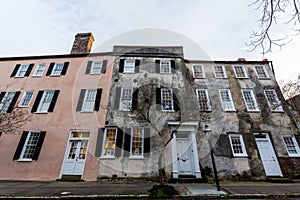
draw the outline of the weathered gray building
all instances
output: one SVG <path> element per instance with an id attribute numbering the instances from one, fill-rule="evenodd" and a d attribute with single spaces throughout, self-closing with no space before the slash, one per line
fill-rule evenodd
<path id="1" fill-rule="evenodd" d="M 295 135 L 297 131 L 275 79 L 271 63 L 266 60 L 262 61 L 246 61 L 242 59 L 235 61 L 201 61 L 184 59 L 183 47 L 151 47 L 115 46 L 113 50 L 115 61 L 110 92 L 110 97 L 107 109 L 106 126 L 99 129 L 96 154 L 100 159 L 99 178 L 112 176 L 125 177 L 141 177 L 156 176 L 159 168 L 164 168 L 167 175 L 174 178 L 178 178 L 186 176 L 201 178 L 201 167 L 211 166 L 209 142 L 214 149 L 217 169 L 220 177 L 227 178 L 241 177 L 265 178 L 269 176 L 284 177 L 297 177 L 300 172 L 293 169 L 300 158 L 300 151 Z"/>

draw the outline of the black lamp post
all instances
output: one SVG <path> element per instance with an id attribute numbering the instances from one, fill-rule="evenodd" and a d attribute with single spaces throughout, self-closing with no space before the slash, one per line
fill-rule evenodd
<path id="1" fill-rule="evenodd" d="M 220 191 L 220 186 L 217 172 L 214 156 L 214 149 L 211 144 L 210 137 L 208 133 L 212 131 L 209 128 L 208 130 L 208 125 L 206 124 L 204 128 L 205 128 L 204 131 L 204 135 L 205 133 L 208 138 L 208 141 L 209 145 L 211 158 L 213 169 L 214 175 L 217 191 Z"/>

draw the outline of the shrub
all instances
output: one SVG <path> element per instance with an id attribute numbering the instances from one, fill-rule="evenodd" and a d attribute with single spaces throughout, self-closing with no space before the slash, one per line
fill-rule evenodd
<path id="1" fill-rule="evenodd" d="M 180 194 L 178 192 L 173 186 L 169 185 L 155 185 L 149 190 L 150 194 L 150 198 L 166 198 L 174 196 L 172 195 L 176 195 Z"/>

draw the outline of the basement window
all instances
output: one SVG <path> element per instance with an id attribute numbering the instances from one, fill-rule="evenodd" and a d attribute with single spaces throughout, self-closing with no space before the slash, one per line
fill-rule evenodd
<path id="1" fill-rule="evenodd" d="M 229 134 L 229 137 L 232 150 L 234 156 L 237 157 L 244 157 L 248 156 L 246 151 L 242 135 L 240 134 Z"/>
<path id="2" fill-rule="evenodd" d="M 288 136 L 283 136 L 283 140 L 285 144 L 288 154 L 291 157 L 300 157 L 300 150 L 297 142 L 294 136 L 290 135 L 286 135 Z"/>

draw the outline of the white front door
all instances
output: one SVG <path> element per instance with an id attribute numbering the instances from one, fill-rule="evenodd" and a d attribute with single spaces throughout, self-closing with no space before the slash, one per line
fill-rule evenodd
<path id="1" fill-rule="evenodd" d="M 263 165 L 266 175 L 267 176 L 282 176 L 282 174 L 277 158 L 270 140 L 268 134 L 266 133 L 262 133 L 264 134 L 256 134 L 255 137 L 257 145 L 259 152 Z"/>
<path id="2" fill-rule="evenodd" d="M 177 155 L 178 171 L 179 175 L 192 175 L 193 173 L 192 166 L 192 162 L 193 156 L 191 155 L 192 151 L 191 153 L 192 147 L 191 149 L 191 144 L 189 141 L 189 139 L 187 133 L 185 137 L 182 137 L 184 136 L 178 134 L 176 139 Z"/>
<path id="3" fill-rule="evenodd" d="M 70 138 L 66 151 L 65 157 L 62 168 L 62 175 L 83 175 L 84 168 L 87 155 L 88 142 L 89 132 L 81 132 L 75 131 L 77 132 L 72 132 Z"/>

